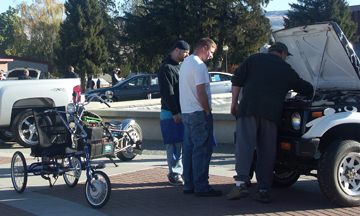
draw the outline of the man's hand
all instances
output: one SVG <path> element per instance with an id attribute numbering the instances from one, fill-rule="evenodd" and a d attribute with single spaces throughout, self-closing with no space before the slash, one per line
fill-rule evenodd
<path id="1" fill-rule="evenodd" d="M 231 110 L 230 111 L 231 115 L 235 117 L 236 119 L 236 115 L 238 110 L 238 103 L 232 103 L 231 106 Z"/>
<path id="2" fill-rule="evenodd" d="M 173 115 L 173 117 L 175 122 L 177 123 L 181 123 L 182 122 L 182 118 L 180 114 L 179 113 L 175 115 Z"/>

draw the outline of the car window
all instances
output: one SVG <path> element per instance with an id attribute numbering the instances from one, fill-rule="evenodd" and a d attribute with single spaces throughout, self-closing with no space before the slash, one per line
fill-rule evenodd
<path id="1" fill-rule="evenodd" d="M 211 82 L 224 81 L 231 80 L 231 76 L 222 74 L 210 74 L 210 78 Z"/>
<path id="2" fill-rule="evenodd" d="M 138 86 L 149 85 L 149 77 L 140 77 L 135 79 L 131 81 L 130 81 L 128 85 L 131 86 Z"/>

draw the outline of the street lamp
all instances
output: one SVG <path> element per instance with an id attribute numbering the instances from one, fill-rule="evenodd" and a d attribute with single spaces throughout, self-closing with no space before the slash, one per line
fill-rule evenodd
<path id="1" fill-rule="evenodd" d="M 223 47 L 223 51 L 225 51 L 226 53 L 226 74 L 228 72 L 227 65 L 227 50 L 228 52 L 229 47 L 226 45 L 224 46 Z"/>

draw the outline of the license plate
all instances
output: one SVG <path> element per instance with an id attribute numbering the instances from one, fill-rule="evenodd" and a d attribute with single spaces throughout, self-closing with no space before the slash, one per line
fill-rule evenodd
<path id="1" fill-rule="evenodd" d="M 106 144 L 104 147 L 104 153 L 107 153 L 112 152 L 112 144 Z"/>

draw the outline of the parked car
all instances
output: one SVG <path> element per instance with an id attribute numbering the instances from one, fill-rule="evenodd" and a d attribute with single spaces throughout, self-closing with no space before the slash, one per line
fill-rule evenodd
<path id="1" fill-rule="evenodd" d="M 228 73 L 218 72 L 209 72 L 210 76 L 210 84 L 211 92 L 212 94 L 223 93 L 227 93 L 231 92 L 231 85 L 232 87 L 231 79 L 233 75 Z"/>
<path id="2" fill-rule="evenodd" d="M 86 100 L 89 94 L 97 93 L 103 95 L 106 91 L 110 90 L 114 94 L 112 99 L 108 99 L 104 98 L 109 102 L 123 101 L 132 100 L 146 99 L 150 98 L 160 98 L 160 93 L 158 79 L 157 74 L 140 74 L 131 77 L 122 81 L 111 87 L 98 89 L 90 90 L 85 93 Z"/>
<path id="3" fill-rule="evenodd" d="M 105 94 L 105 92 L 109 90 L 114 93 L 114 97 L 111 99 L 103 98 L 110 102 L 123 101 L 144 99 L 155 98 L 160 98 L 160 91 L 157 74 L 141 74 L 137 75 L 131 76 L 111 87 L 98 89 L 90 90 L 85 93 L 85 99 L 87 100 L 88 95 L 94 93 Z M 210 72 L 210 86 L 212 94 L 221 93 L 226 93 L 231 92 L 231 80 L 232 74 L 225 73 L 219 72 Z"/>
<path id="4" fill-rule="evenodd" d="M 317 177 L 319 186 L 324 195 L 332 202 L 342 206 L 360 206 L 360 200 L 360 78 L 360 61 L 346 37 L 337 24 L 332 22 L 326 22 L 275 31 L 273 35 L 276 42 L 284 42 L 292 55 L 287 61 L 302 78 L 312 83 L 316 92 L 311 98 L 291 93 L 284 103 L 281 124 L 278 131 L 277 152 L 274 170 L 274 178 L 273 187 L 287 187 L 293 185 L 298 179 L 300 175 L 308 175 Z M 253 161 L 256 162 L 256 154 Z"/>
<path id="5" fill-rule="evenodd" d="M 42 72 L 39 70 L 35 68 L 14 68 L 16 69 L 9 70 L 6 74 L 6 80 L 18 80 L 19 77 L 23 75 L 25 69 L 29 70 L 29 76 L 33 79 L 43 79 L 45 77 L 45 73 L 47 72 Z"/>

